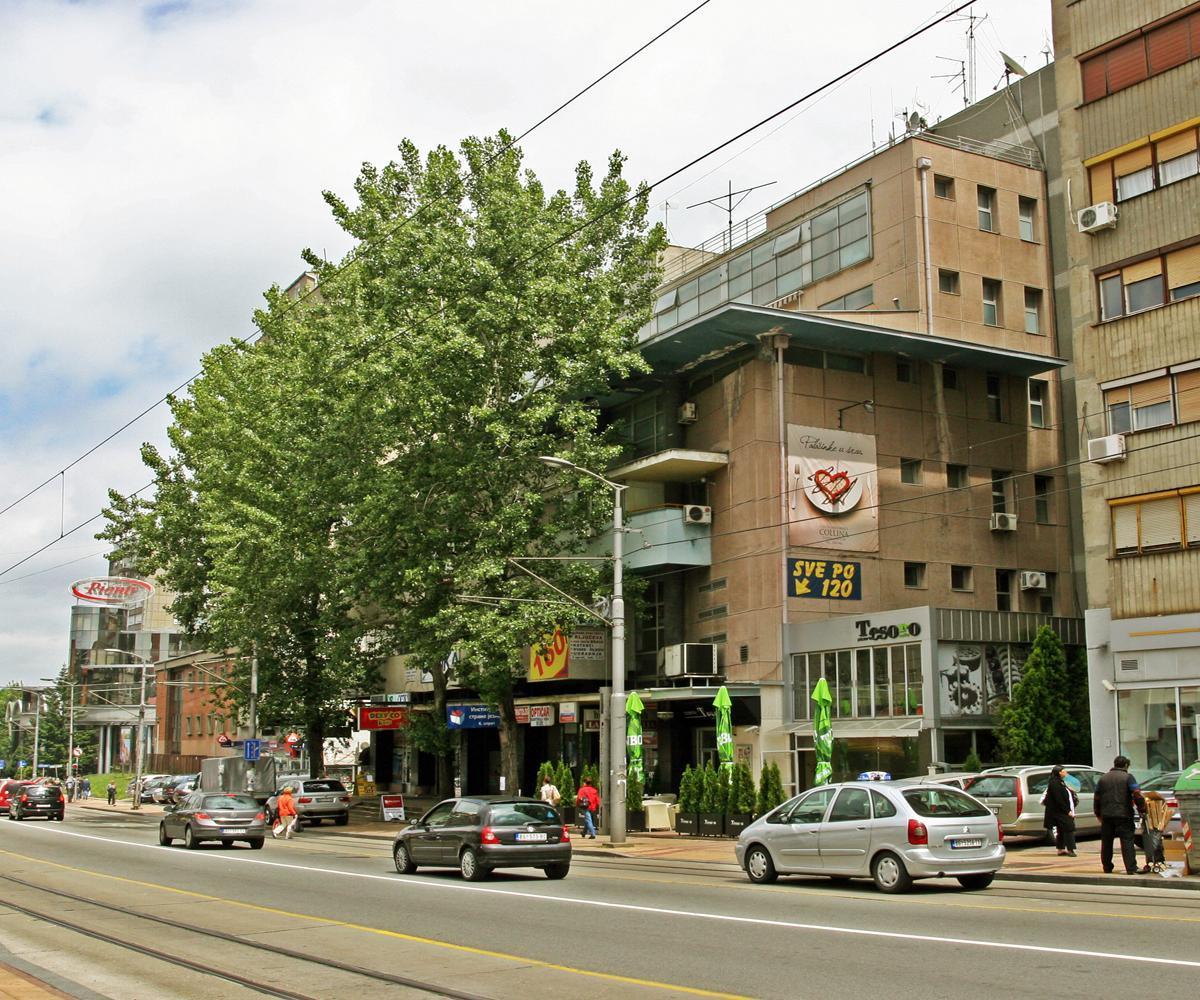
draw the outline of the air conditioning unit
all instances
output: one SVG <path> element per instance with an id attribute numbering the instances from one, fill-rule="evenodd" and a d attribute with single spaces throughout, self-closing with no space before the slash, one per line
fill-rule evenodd
<path id="1" fill-rule="evenodd" d="M 697 406 L 695 402 L 685 402 L 679 406 L 677 414 L 677 422 L 682 425 L 689 425 L 697 422 Z"/>
<path id="2" fill-rule="evenodd" d="M 683 519 L 685 523 L 694 524 L 709 524 L 712 520 L 712 509 L 710 506 L 693 504 L 691 505 L 685 505 L 682 510 Z"/>
<path id="3" fill-rule="evenodd" d="M 1118 221 L 1119 211 L 1117 206 L 1110 202 L 1101 202 L 1095 205 L 1084 208 L 1080 211 L 1077 218 L 1078 228 L 1081 233 L 1090 233 L 1115 227 Z"/>
<path id="4" fill-rule="evenodd" d="M 990 530 L 994 532 L 1005 531 L 1011 532 L 1017 530 L 1017 515 L 1009 513 L 993 513 L 990 517 L 989 526 Z"/>
<path id="5" fill-rule="evenodd" d="M 664 647 L 658 651 L 658 665 L 661 674 L 666 677 L 700 676 L 709 677 L 716 676 L 718 672 L 717 661 L 717 648 L 715 644 L 703 643 L 682 643 Z"/>
<path id="6" fill-rule="evenodd" d="M 1088 440 L 1088 460 L 1097 464 L 1104 464 L 1116 461 L 1122 461 L 1126 458 L 1125 435 L 1121 434 L 1115 434 Z"/>
<path id="7" fill-rule="evenodd" d="M 1045 572 L 1039 571 L 1021 571 L 1019 575 L 1019 586 L 1022 591 L 1044 590 L 1047 585 L 1047 576 Z"/>

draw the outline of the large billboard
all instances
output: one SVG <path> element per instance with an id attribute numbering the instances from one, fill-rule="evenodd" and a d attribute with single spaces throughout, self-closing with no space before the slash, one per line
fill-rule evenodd
<path id="1" fill-rule="evenodd" d="M 788 492 L 789 544 L 793 546 L 864 552 L 878 552 L 878 482 L 874 436 L 799 425 L 788 425 Z"/>

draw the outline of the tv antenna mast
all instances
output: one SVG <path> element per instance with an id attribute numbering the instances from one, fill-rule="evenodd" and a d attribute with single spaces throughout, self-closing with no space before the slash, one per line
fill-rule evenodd
<path id="1" fill-rule="evenodd" d="M 964 107 L 969 105 L 966 82 L 967 82 L 966 61 L 938 55 L 936 58 L 954 63 L 959 66 L 959 70 L 953 73 L 936 75 L 931 78 L 936 79 L 950 79 L 959 81 L 951 89 L 951 93 L 961 90 Z"/>
<path id="2" fill-rule="evenodd" d="M 977 27 L 983 24 L 988 18 L 987 13 L 981 17 L 975 15 L 973 9 L 967 14 L 954 17 L 949 20 L 966 21 L 968 26 L 966 31 L 967 41 L 967 64 L 964 79 L 964 94 L 967 106 L 974 103 L 976 99 L 977 82 L 976 33 Z"/>
<path id="3" fill-rule="evenodd" d="M 689 210 L 706 205 L 710 205 L 719 209 L 723 209 L 727 212 L 728 238 L 728 245 L 725 249 L 733 249 L 733 211 L 745 201 L 749 194 L 756 190 L 770 186 L 778 182 L 775 180 L 736 191 L 732 190 L 732 182 L 729 181 L 727 194 L 702 201 L 685 207 Z"/>

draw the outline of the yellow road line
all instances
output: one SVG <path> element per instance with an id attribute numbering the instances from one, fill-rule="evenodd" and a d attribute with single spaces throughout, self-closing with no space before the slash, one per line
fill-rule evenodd
<path id="1" fill-rule="evenodd" d="M 750 1000 L 739 995 L 579 968 L 493 950 L 485 949 L 308 914 L 298 913 L 278 908 L 239 901 L 183 889 L 75 867 L 1 849 L 0 854 L 74 873 L 175 894 L 209 902 L 216 902 L 264 913 L 320 923 L 327 926 L 344 928 L 483 957 L 500 959 L 546 969 L 635 986 L 727 1000 Z"/>

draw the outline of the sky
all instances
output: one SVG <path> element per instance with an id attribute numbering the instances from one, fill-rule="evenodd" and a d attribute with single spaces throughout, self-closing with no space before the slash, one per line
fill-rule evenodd
<path id="1" fill-rule="evenodd" d="M 404 137 L 424 149 L 505 128 L 520 133 L 698 4 L 701 0 L 611 0 L 607 3 L 349 0 L 0 0 L 0 343 L 0 510 L 52 476 L 52 483 L 0 515 L 0 684 L 55 676 L 67 657 L 71 581 L 107 571 L 96 521 L 14 568 L 8 568 L 101 510 L 109 488 L 132 493 L 151 478 L 138 457 L 143 441 L 163 445 L 169 412 L 161 404 L 81 462 L 81 455 L 198 371 L 205 350 L 252 332 L 251 315 L 272 283 L 286 285 L 302 271 L 302 248 L 339 260 L 351 247 L 321 199 L 324 189 L 349 197 L 362 162 L 387 163 Z M 570 187 L 579 159 L 601 166 L 614 148 L 625 152 L 630 179 L 656 181 L 957 5 L 939 0 L 845 0 L 837 5 L 781 0 L 713 0 L 524 141 L 525 163 L 550 187 Z M 900 112 L 916 110 L 932 122 L 964 106 L 953 76 L 968 57 L 967 20 L 940 25 L 837 86 L 652 191 L 653 219 L 666 221 L 672 242 L 694 246 L 724 228 L 724 212 L 700 203 L 728 190 L 776 182 L 749 195 L 734 217 L 748 217 L 885 141 Z M 977 0 L 975 97 L 986 97 L 1003 78 L 1002 50 L 1031 71 L 1048 60 L 1051 0 Z"/>

